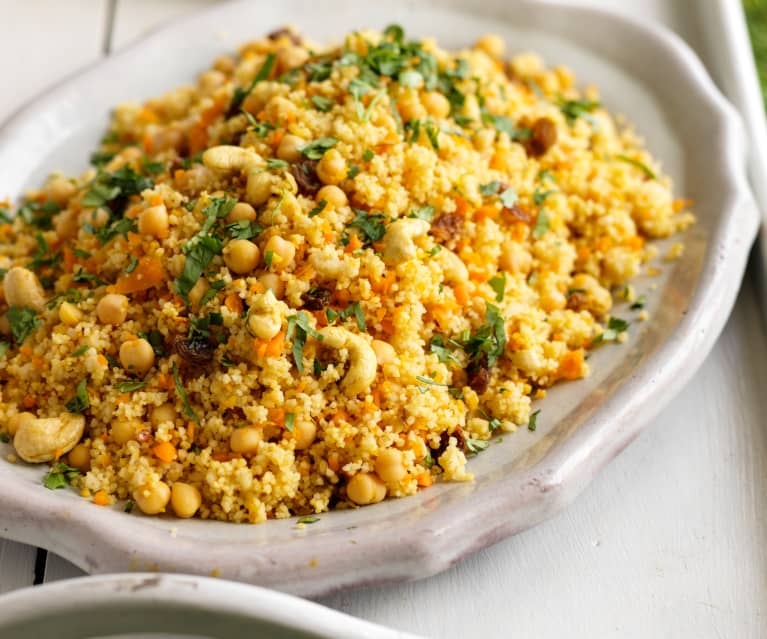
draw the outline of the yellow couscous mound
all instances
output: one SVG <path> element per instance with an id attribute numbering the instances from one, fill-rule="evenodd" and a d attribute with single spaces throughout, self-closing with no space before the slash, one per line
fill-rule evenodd
<path id="1" fill-rule="evenodd" d="M 646 239 L 671 235 L 693 221 L 638 138 L 601 108 L 596 90 L 579 91 L 567 68 L 548 69 L 531 53 L 503 60 L 503 43 L 493 35 L 458 53 L 440 50 L 434 41 L 409 42 L 397 26 L 383 32 L 352 32 L 341 46 L 323 50 L 285 29 L 248 44 L 234 57 L 221 57 L 196 83 L 145 103 L 119 106 L 90 170 L 74 180 L 55 174 L 40 191 L 31 193 L 12 220 L 7 206 L 0 232 L 0 266 L 3 270 L 0 427 L 22 461 L 53 463 L 44 483 L 51 489 L 70 484 L 100 506 L 127 498 L 145 513 L 256 522 L 413 494 L 435 480 L 470 480 L 465 456 L 480 452 L 493 434 L 511 431 L 531 420 L 531 401 L 556 382 L 587 376 L 586 349 L 623 336 L 628 323 L 611 316 L 611 290 L 635 276 L 651 254 Z"/>

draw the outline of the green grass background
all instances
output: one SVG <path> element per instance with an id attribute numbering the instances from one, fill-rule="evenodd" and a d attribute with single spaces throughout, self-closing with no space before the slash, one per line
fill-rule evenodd
<path id="1" fill-rule="evenodd" d="M 765 104 L 767 107 L 767 0 L 743 0 L 752 45 L 756 61 L 759 78 L 765 100 Z"/>

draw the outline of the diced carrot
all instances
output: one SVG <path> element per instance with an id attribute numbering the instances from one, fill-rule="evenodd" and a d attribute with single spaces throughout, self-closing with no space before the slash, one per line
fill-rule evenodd
<path id="1" fill-rule="evenodd" d="M 350 292 L 346 289 L 338 289 L 333 293 L 333 297 L 338 303 L 345 304 L 349 302 L 351 298 Z"/>
<path id="2" fill-rule="evenodd" d="M 340 459 L 338 453 L 333 451 L 328 454 L 327 462 L 329 467 L 332 471 L 337 473 L 340 468 Z"/>
<path id="3" fill-rule="evenodd" d="M 73 272 L 76 261 L 75 255 L 72 250 L 69 246 L 65 246 L 62 250 L 62 262 L 65 272 L 69 273 Z"/>
<path id="4" fill-rule="evenodd" d="M 257 359 L 264 359 L 268 345 L 268 341 L 261 339 L 254 339 L 254 347 L 256 354 Z"/>
<path id="5" fill-rule="evenodd" d="M 268 415 L 270 420 L 275 424 L 281 426 L 285 426 L 286 413 L 284 409 L 272 408 L 268 410 Z"/>
<path id="6" fill-rule="evenodd" d="M 44 358 L 37 356 L 33 356 L 32 359 L 33 366 L 38 369 L 40 369 L 44 368 L 45 362 Z"/>
<path id="7" fill-rule="evenodd" d="M 169 463 L 173 461 L 177 458 L 177 451 L 173 444 L 166 442 L 161 442 L 154 446 L 153 451 L 154 455 L 163 462 Z"/>
<path id="8" fill-rule="evenodd" d="M 194 439 L 195 431 L 195 424 L 193 421 L 189 421 L 186 428 L 187 432 L 187 435 L 191 441 Z"/>
<path id="9" fill-rule="evenodd" d="M 241 453 L 227 452 L 229 453 L 217 452 L 211 455 L 212 459 L 219 462 L 230 461 L 234 459 L 242 457 Z"/>
<path id="10" fill-rule="evenodd" d="M 195 154 L 205 149 L 208 145 L 208 136 L 206 127 L 200 123 L 195 123 L 190 129 L 188 135 L 188 142 L 190 153 Z"/>
<path id="11" fill-rule="evenodd" d="M 574 380 L 579 379 L 583 376 L 584 362 L 584 353 L 582 349 L 569 351 L 565 354 L 560 362 L 558 373 L 560 377 L 569 380 Z"/>
<path id="12" fill-rule="evenodd" d="M 142 145 L 146 154 L 151 154 L 153 145 L 153 139 L 151 135 L 147 131 L 142 137 Z"/>
<path id="13" fill-rule="evenodd" d="M 634 236 L 627 238 L 624 243 L 627 247 L 638 251 L 642 249 L 644 245 L 644 239 L 640 236 Z"/>
<path id="14" fill-rule="evenodd" d="M 181 180 L 184 176 L 186 172 L 182 169 L 178 169 L 174 171 L 173 176 L 175 181 Z"/>
<path id="15" fill-rule="evenodd" d="M 601 252 L 605 252 L 611 248 L 614 242 L 608 236 L 603 236 L 598 239 L 596 243 L 596 247 L 597 251 Z"/>
<path id="16" fill-rule="evenodd" d="M 453 289 L 456 301 L 462 306 L 468 305 L 469 298 L 468 293 L 464 284 L 460 283 L 455 285 Z"/>
<path id="17" fill-rule="evenodd" d="M 297 384 L 296 389 L 295 389 L 297 393 L 301 393 L 305 389 L 307 385 L 307 381 L 306 380 L 302 380 Z"/>
<path id="18" fill-rule="evenodd" d="M 499 210 L 496 206 L 490 205 L 483 205 L 478 208 L 474 213 L 474 218 L 476 222 L 480 222 L 488 218 L 494 219 L 498 216 Z"/>
<path id="19" fill-rule="evenodd" d="M 93 502 L 97 505 L 101 506 L 105 506 L 110 505 L 111 501 L 108 495 L 104 490 L 99 490 L 93 497 Z"/>
<path id="20" fill-rule="evenodd" d="M 100 354 L 97 357 L 97 361 L 99 365 L 103 366 L 107 366 L 108 362 L 107 358 L 104 355 Z"/>
<path id="21" fill-rule="evenodd" d="M 588 259 L 590 257 L 591 253 L 590 249 L 589 248 L 585 246 L 581 246 L 580 248 L 579 246 L 577 253 L 578 259 L 583 261 Z"/>
<path id="22" fill-rule="evenodd" d="M 279 357 L 282 353 L 284 347 L 285 339 L 285 333 L 281 331 L 271 339 L 268 343 L 266 351 L 266 355 L 269 357 Z"/>
<path id="23" fill-rule="evenodd" d="M 469 206 L 468 202 L 463 198 L 457 195 L 454 199 L 456 206 L 455 213 L 459 215 L 465 215 L 468 210 Z"/>
<path id="24" fill-rule="evenodd" d="M 357 235 L 351 235 L 349 242 L 345 248 L 345 252 L 350 253 L 360 248 L 361 248 L 362 244 Z"/>
<path id="25" fill-rule="evenodd" d="M 149 257 L 144 257 L 139 260 L 138 265 L 133 272 L 117 281 L 115 285 L 111 287 L 112 292 L 123 294 L 128 293 L 134 293 L 152 288 L 161 286 L 165 280 L 165 272 L 162 262 L 159 258 Z"/>
<path id="26" fill-rule="evenodd" d="M 226 296 L 225 303 L 226 307 L 233 313 L 241 314 L 243 311 L 243 306 L 242 301 L 239 296 L 235 293 L 231 293 Z"/>
<path id="27" fill-rule="evenodd" d="M 26 357 L 30 357 L 31 356 L 33 351 L 31 347 L 27 345 L 22 345 L 19 349 L 20 354 Z"/>
<path id="28" fill-rule="evenodd" d="M 151 197 L 150 204 L 153 206 L 158 206 L 163 203 L 163 198 L 160 194 L 156 194 Z"/>
<path id="29" fill-rule="evenodd" d="M 426 471 L 419 473 L 416 477 L 417 482 L 418 486 L 423 487 L 430 487 L 433 483 L 433 478 L 430 472 Z"/>

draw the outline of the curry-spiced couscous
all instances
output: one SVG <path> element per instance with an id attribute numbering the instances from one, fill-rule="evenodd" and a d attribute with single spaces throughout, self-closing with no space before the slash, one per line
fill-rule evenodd
<path id="1" fill-rule="evenodd" d="M 466 457 L 483 450 L 491 436 L 531 423 L 531 401 L 559 380 L 576 380 L 589 374 L 584 354 L 598 343 L 623 338 L 628 323 L 611 315 L 611 289 L 622 290 L 653 252 L 645 241 L 684 229 L 693 219 L 639 138 L 601 107 L 596 89 L 577 89 L 567 68 L 549 69 L 532 53 L 504 59 L 504 42 L 490 34 L 457 54 L 440 49 L 433 40 L 409 41 L 395 25 L 382 32 L 351 32 L 338 47 L 318 49 L 287 28 L 243 46 L 237 56 L 219 58 L 196 82 L 144 103 L 119 105 L 89 171 L 74 179 L 55 174 L 11 216 L 6 206 L 0 231 L 0 265 L 3 269 L 0 428 L 21 461 L 53 464 L 43 483 L 51 489 L 69 484 L 100 506 L 124 499 L 145 513 L 256 522 L 411 495 L 442 480 L 471 480 Z"/>

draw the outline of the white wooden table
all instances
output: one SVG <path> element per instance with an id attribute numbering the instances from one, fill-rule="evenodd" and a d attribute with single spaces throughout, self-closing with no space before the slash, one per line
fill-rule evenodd
<path id="1" fill-rule="evenodd" d="M 753 277 L 749 273 L 728 326 L 707 361 L 687 387 L 644 434 L 603 472 L 575 504 L 554 519 L 482 552 L 441 575 L 413 583 L 374 588 L 327 597 L 323 603 L 356 616 L 431 637 L 646 638 L 652 637 L 743 638 L 767 636 L 767 515 L 767 342 L 755 299 Z M 107 44 L 119 47 L 149 28 L 207 4 L 213 0 L 24 0 L 0 0 L 4 28 L 0 44 L 0 120 L 52 82 L 103 55 Z M 0 541 L 0 594 L 32 583 L 78 576 L 81 571 L 59 558 L 20 544 Z M 696 3 L 643 0 L 673 25 L 678 8 Z M 681 33 L 694 45 L 699 36 L 691 29 Z M 600 4 L 621 7 L 621 0 L 591 0 Z"/>

